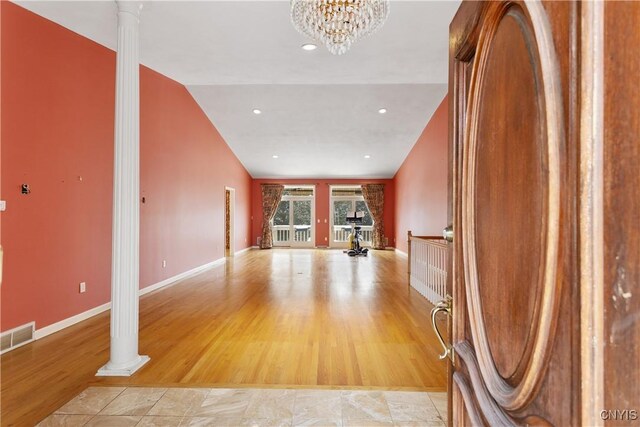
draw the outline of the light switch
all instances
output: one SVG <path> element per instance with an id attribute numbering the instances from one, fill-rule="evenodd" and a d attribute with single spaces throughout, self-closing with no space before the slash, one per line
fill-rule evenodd
<path id="1" fill-rule="evenodd" d="M 2 200 L 0 200 L 0 211 L 5 211 L 6 209 L 6 201 Z"/>

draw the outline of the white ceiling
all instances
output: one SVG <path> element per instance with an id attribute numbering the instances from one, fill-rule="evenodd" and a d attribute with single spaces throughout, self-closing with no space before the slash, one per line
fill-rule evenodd
<path id="1" fill-rule="evenodd" d="M 143 64 L 185 85 L 253 177 L 393 177 L 447 91 L 448 26 L 459 5 L 459 1 L 392 1 L 389 19 L 380 31 L 356 43 L 344 56 L 333 56 L 322 46 L 309 53 L 299 47 L 308 40 L 294 30 L 290 21 L 288 0 L 236 1 L 146 1 L 141 14 L 140 35 L 140 56 Z M 112 49 L 116 43 L 116 6 L 114 1 L 15 1 L 20 5 Z M 389 109 L 387 115 L 378 115 L 377 110 L 382 107 Z M 261 108 L 263 115 L 252 115 L 253 108 Z"/>

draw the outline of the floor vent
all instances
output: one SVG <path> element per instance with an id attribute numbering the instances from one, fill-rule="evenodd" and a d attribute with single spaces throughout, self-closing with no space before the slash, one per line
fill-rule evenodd
<path id="1" fill-rule="evenodd" d="M 4 353 L 28 343 L 34 341 L 35 322 L 31 322 L 26 324 L 2 333 L 0 337 L 0 354 Z"/>

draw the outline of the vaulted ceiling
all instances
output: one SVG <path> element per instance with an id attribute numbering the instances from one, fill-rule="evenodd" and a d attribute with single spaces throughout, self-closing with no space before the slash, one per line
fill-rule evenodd
<path id="1" fill-rule="evenodd" d="M 310 42 L 291 26 L 288 0 L 266 1 L 146 1 L 141 14 L 140 33 L 140 56 L 143 64 L 185 85 L 253 177 L 324 178 L 393 177 L 447 91 L 448 26 L 459 5 L 458 1 L 392 1 L 389 19 L 380 31 L 356 43 L 344 56 L 332 56 L 322 45 L 313 51 L 302 50 L 300 45 Z M 114 50 L 116 45 L 117 5 L 112 1 L 16 1 L 22 6 Z M 378 114 L 379 108 L 386 108 L 387 114 Z M 259 115 L 253 113 L 254 108 L 262 111 Z"/>

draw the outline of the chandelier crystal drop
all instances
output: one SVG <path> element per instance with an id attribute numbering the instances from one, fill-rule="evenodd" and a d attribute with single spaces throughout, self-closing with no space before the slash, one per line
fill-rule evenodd
<path id="1" fill-rule="evenodd" d="M 342 55 L 348 50 L 353 42 L 374 32 L 382 26 L 389 14 L 389 0 L 291 0 L 291 17 L 294 27 L 303 34 L 324 44 L 333 55 Z"/>

